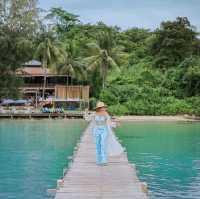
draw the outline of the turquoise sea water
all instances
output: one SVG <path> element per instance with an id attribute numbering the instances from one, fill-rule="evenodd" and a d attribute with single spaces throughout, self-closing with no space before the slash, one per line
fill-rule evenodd
<path id="1" fill-rule="evenodd" d="M 141 180 L 147 182 L 151 198 L 152 199 L 159 199 L 163 198 L 168 199 L 200 199 L 200 123 L 184 123 L 180 122 L 176 123 L 142 122 L 134 123 L 124 122 L 116 131 L 118 137 L 122 140 L 122 144 L 126 147 L 128 153 L 128 157 L 131 162 L 135 163 L 138 171 L 138 175 Z"/>
<path id="2" fill-rule="evenodd" d="M 73 149 L 76 143 L 80 137 L 81 133 L 86 126 L 85 122 L 81 120 L 39 120 L 41 121 L 33 120 L 25 120 L 17 121 L 5 120 L 0 122 L 0 199 L 43 199 L 48 198 L 47 193 L 47 189 L 56 187 L 56 182 L 62 175 L 64 166 L 65 168 L 68 162 L 67 157 L 72 155 Z"/>

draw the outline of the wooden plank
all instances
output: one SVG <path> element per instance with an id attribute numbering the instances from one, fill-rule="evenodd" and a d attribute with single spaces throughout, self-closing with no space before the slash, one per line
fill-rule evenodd
<path id="1" fill-rule="evenodd" d="M 109 158 L 109 163 L 105 166 L 100 166 L 96 165 L 95 149 L 95 145 L 92 138 L 91 129 L 90 124 L 83 134 L 82 138 L 74 155 L 73 162 L 67 172 L 63 178 L 63 185 L 57 188 L 55 199 L 120 199 L 147 199 L 148 197 L 147 193 L 145 193 L 141 183 L 137 177 L 135 167 L 131 164 L 128 161 L 126 153 L 122 154 L 121 156 Z"/>

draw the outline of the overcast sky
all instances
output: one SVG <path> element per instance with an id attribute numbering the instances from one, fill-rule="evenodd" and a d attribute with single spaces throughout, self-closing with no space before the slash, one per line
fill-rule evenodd
<path id="1" fill-rule="evenodd" d="M 196 26 L 198 31 L 200 31 L 200 0 L 39 0 L 41 8 L 48 9 L 54 7 L 62 7 L 69 12 L 79 15 L 82 22 L 96 23 L 98 21 L 102 21 L 109 25 L 116 25 L 124 29 L 132 27 L 138 27 L 145 28 L 154 29 L 159 26 L 160 22 L 164 20 L 174 20 L 178 16 L 187 16 L 192 24 Z"/>

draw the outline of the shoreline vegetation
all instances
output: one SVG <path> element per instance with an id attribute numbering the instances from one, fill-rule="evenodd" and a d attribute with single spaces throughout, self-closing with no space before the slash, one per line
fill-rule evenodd
<path id="1" fill-rule="evenodd" d="M 90 108 L 93 109 L 98 100 L 104 101 L 108 106 L 108 111 L 113 115 L 173 115 L 186 114 L 200 116 L 200 44 L 199 33 L 193 24 L 191 24 L 187 16 L 178 16 L 176 19 L 163 21 L 157 29 L 153 30 L 134 27 L 124 30 L 116 26 L 109 26 L 102 22 L 98 22 L 95 24 L 81 22 L 81 17 L 62 8 L 52 8 L 44 13 L 38 8 L 38 0 L 22 0 L 14 1 L 8 0 L 0 10 L 0 99 L 18 99 L 23 98 L 19 88 L 23 86 L 24 82 L 17 77 L 16 72 L 24 63 L 30 60 L 35 59 L 41 62 L 43 67 L 48 70 L 60 75 L 70 75 L 73 79 L 73 84 L 78 85 L 90 85 Z"/>

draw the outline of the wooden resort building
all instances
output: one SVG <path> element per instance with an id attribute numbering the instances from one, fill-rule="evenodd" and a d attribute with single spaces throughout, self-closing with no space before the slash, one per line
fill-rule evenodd
<path id="1" fill-rule="evenodd" d="M 88 108 L 89 104 L 89 86 L 85 85 L 72 85 L 72 77 L 68 75 L 60 75 L 53 73 L 48 69 L 43 68 L 41 62 L 35 60 L 31 60 L 23 65 L 23 66 L 16 71 L 18 77 L 23 79 L 24 84 L 20 89 L 25 99 L 26 98 L 30 98 L 34 99 L 37 107 L 38 101 L 48 101 L 49 99 L 53 102 L 61 105 L 64 103 L 79 103 L 80 107 L 84 108 Z"/>

